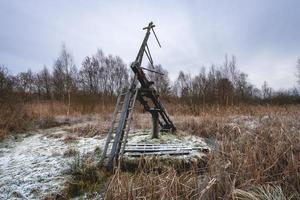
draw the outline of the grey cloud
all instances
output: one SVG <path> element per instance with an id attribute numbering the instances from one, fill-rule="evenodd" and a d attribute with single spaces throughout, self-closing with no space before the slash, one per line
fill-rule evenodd
<path id="1" fill-rule="evenodd" d="M 170 73 L 173 80 L 180 69 L 192 73 L 198 73 L 201 67 L 212 63 L 221 64 L 226 53 L 236 55 L 240 69 L 249 74 L 249 79 L 259 87 L 265 79 L 275 88 L 284 88 L 293 87 L 296 83 L 294 73 L 297 57 L 299 57 L 300 43 L 298 37 L 300 33 L 300 14 L 298 10 L 300 2 L 296 0 L 261 1 L 257 0 L 250 1 L 219 1 L 215 0 L 209 1 L 133 1 L 72 1 L 68 0 L 62 1 L 55 0 L 49 1 L 32 1 L 2 0 L 0 4 L 0 63 L 5 65 L 13 72 L 23 71 L 27 68 L 41 69 L 44 64 L 51 66 L 59 51 L 63 41 L 74 55 L 76 63 L 80 65 L 85 55 L 94 54 L 97 48 L 102 48 L 106 54 L 116 54 L 120 56 L 129 64 L 134 58 L 144 34 L 140 29 L 152 20 L 157 26 L 157 33 L 164 48 L 160 49 L 151 37 L 150 44 L 155 61 L 161 63 Z"/>

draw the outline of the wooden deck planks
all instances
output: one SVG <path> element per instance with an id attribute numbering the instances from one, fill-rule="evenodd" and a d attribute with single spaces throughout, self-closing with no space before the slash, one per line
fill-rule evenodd
<path id="1" fill-rule="evenodd" d="M 124 153 L 128 156 L 134 157 L 147 156 L 168 155 L 187 155 L 191 153 L 193 151 L 198 151 L 205 152 L 205 153 L 209 151 L 209 149 L 205 147 L 191 147 L 182 145 L 172 144 L 127 144 Z"/>

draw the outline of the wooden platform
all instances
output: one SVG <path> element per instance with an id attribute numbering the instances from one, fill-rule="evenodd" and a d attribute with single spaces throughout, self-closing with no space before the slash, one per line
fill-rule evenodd
<path id="1" fill-rule="evenodd" d="M 192 147 L 176 144 L 127 144 L 124 153 L 128 156 L 132 157 L 149 156 L 156 156 L 169 155 L 173 156 L 180 155 L 188 155 L 192 153 L 194 151 L 199 151 L 204 153 L 208 153 L 209 149 L 205 147 Z"/>

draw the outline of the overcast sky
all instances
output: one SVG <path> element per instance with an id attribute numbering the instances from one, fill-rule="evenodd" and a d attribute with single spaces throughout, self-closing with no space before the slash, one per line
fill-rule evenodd
<path id="1" fill-rule="evenodd" d="M 97 48 L 101 48 L 105 54 L 119 55 L 128 64 L 134 59 L 144 35 L 141 29 L 152 20 L 156 25 L 156 32 L 162 45 L 161 50 L 156 44 L 154 38 L 150 38 L 150 45 L 155 62 L 163 65 L 170 73 L 170 77 L 174 80 L 180 70 L 193 74 L 197 74 L 202 66 L 208 66 L 213 63 L 218 65 L 223 63 L 225 54 L 236 56 L 239 69 L 249 75 L 249 80 L 259 88 L 265 79 L 274 89 L 296 87 L 296 80 L 295 75 L 297 58 L 300 58 L 300 0 L 294 0 L 242 0 L 232 0 L 228 1 L 214 0 L 201 1 L 185 0 L 122 1 L 104 0 L 87 1 L 83 0 L 47 0 L 42 1 L 26 0 L 0 0 L 0 64 L 4 64 L 13 74 L 30 68 L 35 71 L 41 69 L 45 63 L 50 68 L 59 54 L 63 41 L 74 57 L 78 67 L 85 56 L 94 54 Z"/>

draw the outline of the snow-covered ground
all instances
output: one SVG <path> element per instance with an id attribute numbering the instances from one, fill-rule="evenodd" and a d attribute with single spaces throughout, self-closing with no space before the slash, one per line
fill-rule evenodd
<path id="1" fill-rule="evenodd" d="M 70 168 L 70 163 L 73 162 L 74 158 L 64 156 L 64 154 L 69 148 L 73 148 L 82 153 L 86 153 L 94 150 L 98 146 L 103 146 L 104 138 L 93 138 L 77 137 L 75 142 L 67 142 L 63 140 L 72 133 L 62 130 L 66 127 L 59 127 L 40 131 L 29 134 L 19 135 L 17 139 L 7 139 L 0 143 L 0 199 L 40 199 L 45 195 L 52 192 L 58 192 L 62 189 L 64 184 L 68 177 L 66 170 Z"/>
<path id="2" fill-rule="evenodd" d="M 69 149 L 73 149 L 83 154 L 95 151 L 96 147 L 103 148 L 106 140 L 105 135 L 92 137 L 88 137 L 87 135 L 80 133 L 81 128 L 98 126 L 97 121 L 90 121 L 86 122 L 78 122 L 72 125 L 67 125 L 19 135 L 15 138 L 8 138 L 0 143 L 0 199 L 40 199 L 50 193 L 61 192 L 65 183 L 70 177 L 67 172 L 70 167 L 70 163 L 74 162 L 74 156 L 65 156 Z M 203 139 L 195 136 L 180 134 L 181 135 L 162 134 L 160 139 L 151 139 L 150 134 L 150 130 L 137 130 L 129 132 L 128 143 L 135 143 L 141 144 L 145 143 L 158 144 L 176 144 L 191 147 L 201 147 L 210 148 Z M 203 156 L 202 152 L 193 151 L 190 155 L 178 157 L 183 158 L 197 156 Z"/>

